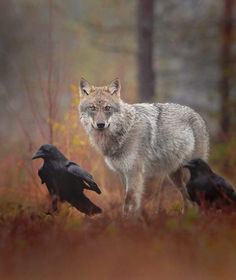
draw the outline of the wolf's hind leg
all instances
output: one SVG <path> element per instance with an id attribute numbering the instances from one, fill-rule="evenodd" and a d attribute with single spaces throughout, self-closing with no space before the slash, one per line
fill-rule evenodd
<path id="1" fill-rule="evenodd" d="M 159 214 L 159 213 L 161 209 L 161 202 L 163 191 L 163 186 L 165 178 L 165 176 L 160 174 L 158 174 L 153 178 L 149 179 L 146 184 L 144 193 L 143 198 L 143 205 L 144 213 L 148 215 L 153 217 Z"/>
<path id="2" fill-rule="evenodd" d="M 183 212 L 188 208 L 193 206 L 193 204 L 189 196 L 186 186 L 188 179 L 188 177 L 186 171 L 183 167 L 180 167 L 177 171 L 171 174 L 170 177 L 173 182 L 180 191 L 182 195 L 184 203 L 184 207 Z"/>

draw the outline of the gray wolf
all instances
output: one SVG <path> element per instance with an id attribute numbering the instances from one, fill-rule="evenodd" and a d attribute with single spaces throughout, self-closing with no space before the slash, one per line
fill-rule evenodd
<path id="1" fill-rule="evenodd" d="M 101 192 L 97 185 L 94 181 L 92 176 L 87 171 L 83 170 L 80 166 L 75 163 L 68 160 L 54 145 L 49 144 L 45 144 L 40 147 L 40 149 L 33 155 L 32 159 L 41 158 L 44 160 L 44 164 L 39 170 L 38 174 L 41 179 L 42 184 L 45 183 L 52 198 L 52 203 L 51 207 L 48 212 L 49 215 L 57 211 L 57 204 L 59 199 L 62 201 L 67 201 L 78 210 L 88 215 L 92 215 L 96 214 L 101 213 L 101 209 L 90 201 L 84 194 L 82 190 L 86 189 L 94 191 L 100 195 Z"/>
<path id="2" fill-rule="evenodd" d="M 201 116 L 189 107 L 168 103 L 153 103 L 127 104 L 120 97 L 121 85 L 119 79 L 116 79 L 106 86 L 98 87 L 89 84 L 83 77 L 80 81 L 80 94 L 81 96 L 79 108 L 80 114 L 80 119 L 92 143 L 104 157 L 108 166 L 120 174 L 126 193 L 124 208 L 125 212 L 139 211 L 141 205 L 142 195 L 145 190 L 145 183 L 150 178 L 158 178 L 160 185 L 167 176 L 171 178 L 181 191 L 186 202 L 188 195 L 184 186 L 183 165 L 185 162 L 195 158 L 200 158 L 207 160 L 209 144 L 209 140 L 208 131 L 205 123 Z"/>
<path id="3" fill-rule="evenodd" d="M 196 202 L 203 210 L 207 210 L 210 206 L 216 206 L 219 208 L 223 208 L 227 205 L 232 205 L 236 206 L 236 193 L 234 189 L 225 179 L 213 172 L 209 165 L 201 159 L 194 159 L 185 164 L 184 167 L 190 170 L 191 177 L 186 186 L 190 197 L 192 201 Z"/>

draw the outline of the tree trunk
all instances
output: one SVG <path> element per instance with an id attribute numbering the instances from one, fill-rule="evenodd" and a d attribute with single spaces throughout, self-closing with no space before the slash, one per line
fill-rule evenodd
<path id="1" fill-rule="evenodd" d="M 138 0 L 137 7 L 137 24 L 138 28 L 137 32 L 138 46 L 138 54 L 137 58 L 138 66 L 138 85 L 139 99 L 142 101 L 150 101 L 154 100 L 155 92 L 155 77 L 153 67 L 153 48 L 154 14 L 154 6 L 155 0 Z"/>
<path id="2" fill-rule="evenodd" d="M 222 135 L 226 137 L 229 135 L 231 122 L 230 105 L 230 79 L 232 75 L 232 68 L 231 64 L 232 58 L 231 48 L 233 41 L 233 9 L 235 0 L 224 0 L 224 12 L 222 26 L 222 36 L 221 59 L 221 73 L 220 88 L 221 108 L 220 131 Z"/>
<path id="3" fill-rule="evenodd" d="M 52 87 L 53 67 L 53 42 L 52 38 L 53 34 L 53 0 L 48 0 L 49 8 L 49 13 L 48 42 L 48 69 L 47 86 L 47 90 L 46 94 L 48 99 L 48 119 L 49 139 L 49 143 L 52 144 L 54 143 L 53 122 L 54 121 L 53 108 L 56 104 L 53 104 L 53 94 Z"/>

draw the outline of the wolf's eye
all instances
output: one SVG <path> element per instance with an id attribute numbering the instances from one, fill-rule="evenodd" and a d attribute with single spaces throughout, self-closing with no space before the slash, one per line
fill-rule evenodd
<path id="1" fill-rule="evenodd" d="M 93 105 L 89 107 L 91 111 L 96 111 L 96 107 Z"/>
<path id="2" fill-rule="evenodd" d="M 105 106 L 104 110 L 105 108 L 105 111 L 110 111 L 111 110 L 111 106 L 107 106 L 109 105 Z"/>

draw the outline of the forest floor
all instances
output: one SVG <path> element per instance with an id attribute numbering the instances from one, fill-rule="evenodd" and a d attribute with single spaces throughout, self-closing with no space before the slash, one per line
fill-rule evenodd
<path id="1" fill-rule="evenodd" d="M 0 184 L 0 279 L 7 280 L 47 280 L 62 279 L 105 280 L 182 279 L 194 280 L 215 279 L 235 279 L 236 271 L 236 212 L 226 213 L 215 211 L 204 214 L 193 208 L 181 215 L 181 201 L 179 193 L 172 191 L 167 187 L 161 199 L 161 212 L 155 216 L 151 205 L 148 209 L 148 215 L 136 222 L 122 217 L 120 210 L 123 196 L 118 178 L 112 173 L 108 173 L 107 169 L 97 157 L 91 149 L 78 146 L 77 150 L 73 151 L 69 157 L 78 162 L 93 174 L 102 188 L 102 194 L 92 197 L 94 202 L 104 210 L 102 214 L 90 218 L 83 215 L 66 204 L 61 207 L 61 211 L 56 216 L 49 216 L 45 214 L 48 202 L 46 188 L 40 185 L 40 181 L 37 175 L 37 170 L 41 162 L 31 163 L 30 154 L 22 160 L 21 155 L 17 158 L 12 153 L 0 162 L 1 173 Z M 236 187 L 236 141 L 234 140 L 226 145 L 218 144 L 213 147 L 210 162 L 211 166 L 218 171 Z"/>
<path id="2" fill-rule="evenodd" d="M 122 217 L 116 209 L 115 205 L 108 209 L 102 214 L 91 218 L 82 215 L 66 205 L 62 207 L 60 213 L 54 216 L 44 214 L 42 202 L 31 200 L 25 202 L 14 197 L 2 194 L 0 208 L 0 279 L 8 280 L 27 279 L 31 280 L 62 279 L 99 279 L 103 280 L 118 279 L 212 279 L 235 279 L 236 267 L 236 212 L 225 214 L 220 211 L 204 214 L 192 209 L 183 215 L 177 213 L 173 214 L 164 213 L 135 222 Z"/>

